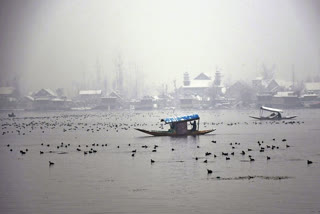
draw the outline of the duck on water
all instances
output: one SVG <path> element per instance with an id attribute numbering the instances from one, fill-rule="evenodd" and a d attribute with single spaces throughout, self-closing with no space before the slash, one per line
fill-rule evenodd
<path id="1" fill-rule="evenodd" d="M 205 130 L 199 131 L 200 118 L 198 114 L 191 114 L 193 115 L 188 115 L 176 117 L 161 119 L 161 122 L 163 122 L 170 125 L 170 127 L 168 131 L 164 131 L 152 130 L 150 131 L 142 129 L 136 128 L 138 131 L 155 136 L 178 136 L 199 135 L 203 135 L 214 131 L 216 129 Z M 192 127 L 191 129 L 188 129 L 188 121 Z"/>

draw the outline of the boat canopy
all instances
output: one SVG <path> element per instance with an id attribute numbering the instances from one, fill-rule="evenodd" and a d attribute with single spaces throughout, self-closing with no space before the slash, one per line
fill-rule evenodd
<path id="1" fill-rule="evenodd" d="M 263 106 L 259 109 L 268 111 L 273 112 L 284 112 L 280 109 L 271 108 Z"/>
<path id="2" fill-rule="evenodd" d="M 199 115 L 198 114 L 194 114 L 192 115 L 188 115 L 176 117 L 161 119 L 161 121 L 167 123 L 165 124 L 171 123 L 184 122 L 196 120 L 200 119 Z"/>

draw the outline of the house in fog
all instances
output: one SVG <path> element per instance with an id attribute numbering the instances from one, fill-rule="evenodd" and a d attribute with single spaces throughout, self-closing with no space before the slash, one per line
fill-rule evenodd
<path id="1" fill-rule="evenodd" d="M 0 87 L 0 109 L 11 109 L 16 108 L 17 103 L 19 96 L 18 91 L 13 87 Z"/>
<path id="2" fill-rule="evenodd" d="M 192 80 L 189 79 L 189 74 L 185 72 L 184 77 L 183 86 L 179 89 L 180 93 L 183 97 L 187 97 L 192 95 L 197 96 L 203 97 L 207 97 L 209 92 L 209 88 L 211 87 L 213 82 L 211 78 L 207 74 L 203 73 L 201 73 Z"/>
<path id="3" fill-rule="evenodd" d="M 174 105 L 173 101 L 174 99 L 171 95 L 167 94 L 164 94 L 157 96 L 154 101 L 158 109 L 162 109 L 170 107 L 173 107 Z"/>
<path id="4" fill-rule="evenodd" d="M 257 95 L 257 99 L 256 102 L 257 106 L 265 106 L 279 108 L 294 108 L 301 107 L 302 105 L 301 99 L 292 91 L 280 91 L 282 92 L 278 92 L 274 95 L 268 94 L 261 94 Z"/>
<path id="5" fill-rule="evenodd" d="M 280 92 L 281 88 L 277 81 L 274 79 L 272 79 L 266 80 L 261 77 L 255 78 L 257 79 L 252 80 L 252 85 L 253 89 L 258 93 L 256 94 L 276 94 L 279 90 Z"/>
<path id="6" fill-rule="evenodd" d="M 154 98 L 151 96 L 144 96 L 143 98 L 134 104 L 135 105 L 134 108 L 138 110 L 152 110 L 154 107 Z"/>
<path id="7" fill-rule="evenodd" d="M 272 107 L 272 99 L 273 95 L 271 94 L 257 94 L 256 97 L 256 106 L 258 107 L 265 106 Z"/>
<path id="8" fill-rule="evenodd" d="M 301 107 L 302 105 L 302 104 L 299 98 L 294 92 L 290 91 L 287 91 L 283 92 L 277 92 L 272 98 L 272 107 L 281 108 L 292 108 Z"/>
<path id="9" fill-rule="evenodd" d="M 183 85 L 179 90 L 179 104 L 180 108 L 204 108 L 208 107 L 210 98 L 210 89 L 212 88 L 213 82 L 211 78 L 207 74 L 203 73 L 201 73 L 197 76 L 194 79 L 190 80 L 189 76 L 188 72 L 184 73 L 184 78 Z"/>
<path id="10" fill-rule="evenodd" d="M 305 88 L 304 90 L 306 94 L 315 94 L 319 96 L 320 96 L 320 82 L 306 82 L 305 84 Z"/>
<path id="11" fill-rule="evenodd" d="M 226 98 L 233 101 L 234 103 L 235 104 L 239 106 L 248 106 L 253 102 L 255 98 L 255 94 L 253 89 L 249 85 L 244 82 L 240 81 L 238 81 L 235 83 L 227 88 L 225 95 Z"/>
<path id="12" fill-rule="evenodd" d="M 84 106 L 89 107 L 96 107 L 100 105 L 101 101 L 102 94 L 102 90 L 80 90 L 78 95 L 78 99 L 77 99 L 80 104 L 78 104 Z"/>
<path id="13" fill-rule="evenodd" d="M 121 109 L 125 107 L 125 102 L 124 100 L 117 92 L 113 91 L 108 96 L 102 97 L 101 96 L 101 101 L 99 107 L 97 108 L 101 109 L 110 110 L 117 109 Z"/>
<path id="14" fill-rule="evenodd" d="M 182 109 L 190 109 L 194 108 L 195 102 L 196 102 L 194 98 L 192 97 L 187 97 L 183 98 L 180 98 L 179 101 L 180 101 L 179 105 L 180 103 L 179 107 Z"/>
<path id="15" fill-rule="evenodd" d="M 26 110 L 33 110 L 34 98 L 31 96 L 25 96 L 21 98 L 19 102 L 19 108 Z"/>
<path id="16" fill-rule="evenodd" d="M 40 89 L 40 90 L 32 94 L 33 99 L 34 97 L 33 108 L 35 110 L 50 110 L 53 108 L 52 104 L 52 100 L 56 98 L 57 96 L 54 91 L 53 91 L 50 89 Z"/>
<path id="17" fill-rule="evenodd" d="M 53 90 L 49 89 L 40 89 L 40 90 L 34 93 L 33 93 L 31 97 L 34 99 L 33 104 L 33 109 L 36 110 L 65 110 L 69 109 L 68 104 L 70 101 L 65 98 L 60 98 Z"/>

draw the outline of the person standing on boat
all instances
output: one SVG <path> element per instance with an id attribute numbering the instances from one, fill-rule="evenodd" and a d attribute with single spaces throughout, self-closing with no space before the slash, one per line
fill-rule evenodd
<path id="1" fill-rule="evenodd" d="M 277 118 L 280 118 L 278 119 L 282 118 L 281 113 L 279 111 L 277 114 Z"/>
<path id="2" fill-rule="evenodd" d="M 273 112 L 269 117 L 271 118 L 275 118 L 277 115 Z"/>
<path id="3" fill-rule="evenodd" d="M 196 121 L 191 122 L 189 123 L 193 126 L 192 127 L 191 131 L 196 131 L 196 127 L 197 129 L 196 125 Z"/>
<path id="4" fill-rule="evenodd" d="M 175 128 L 176 128 L 174 123 L 171 123 L 170 126 L 169 132 L 175 132 L 176 131 Z"/>

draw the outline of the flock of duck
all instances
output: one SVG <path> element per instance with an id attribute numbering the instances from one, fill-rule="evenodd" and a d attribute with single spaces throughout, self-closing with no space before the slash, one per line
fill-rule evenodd
<path id="1" fill-rule="evenodd" d="M 92 114 L 66 115 L 46 117 L 4 118 L 0 119 L 2 132 L 2 135 L 26 135 L 35 132 L 38 134 L 46 134 L 52 130 L 57 130 L 63 132 L 74 132 L 79 131 L 92 133 L 107 132 L 111 131 L 115 132 L 131 130 L 136 127 L 149 126 L 154 126 L 163 128 L 158 121 L 154 125 L 143 122 L 144 117 L 155 118 L 154 113 L 144 113 L 142 116 L 137 114 L 133 116 L 125 113 L 117 113 L 115 114 L 94 115 Z M 240 142 L 235 142 L 229 143 L 229 150 L 214 154 L 212 151 L 206 151 L 203 156 L 198 156 L 194 157 L 195 162 L 204 159 L 203 163 L 208 163 L 209 157 L 218 158 L 222 158 L 229 162 L 237 155 L 242 158 L 241 161 L 254 162 L 255 158 L 251 151 L 259 152 L 262 156 L 266 150 L 270 151 L 282 149 L 286 149 L 290 147 L 285 138 L 280 141 L 273 138 L 271 143 L 266 143 L 262 140 L 257 141 L 256 147 L 243 148 Z M 39 155 L 43 155 L 47 153 L 67 154 L 69 152 L 81 152 L 85 155 L 93 154 L 98 152 L 100 148 L 112 147 L 120 150 L 120 145 L 109 145 L 106 143 L 97 143 L 72 145 L 68 143 L 61 142 L 57 144 L 42 143 L 40 145 Z M 299 125 L 305 123 L 302 121 L 273 121 L 269 122 L 253 121 L 252 125 L 271 124 Z M 221 125 L 236 126 L 241 124 L 249 126 L 249 122 L 242 122 L 222 123 L 224 122 L 215 123 L 203 122 L 204 127 L 213 125 L 217 126 Z M 142 145 L 141 147 L 144 151 L 157 152 L 159 145 Z M 126 149 L 132 148 L 129 153 L 134 158 L 139 152 L 135 144 L 133 147 L 129 142 Z M 27 155 L 30 148 L 19 150 L 20 155 Z M 6 144 L 10 152 L 14 152 L 13 148 L 10 144 Z M 140 122 L 135 122 L 134 116 L 140 116 Z M 103 121 L 113 121 L 111 122 L 95 122 L 96 117 Z M 271 156 L 264 156 L 266 161 L 271 161 Z M 207 143 L 219 144 L 216 139 Z M 208 174 L 212 174 L 214 172 L 210 169 L 206 169 Z M 50 160 L 48 165 L 52 167 L 55 163 Z M 149 163 L 155 164 L 157 160 L 151 159 Z M 308 166 L 313 163 L 311 160 L 306 160 Z M 177 148 L 171 148 L 171 152 L 175 152 Z"/>

